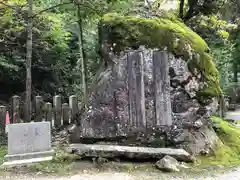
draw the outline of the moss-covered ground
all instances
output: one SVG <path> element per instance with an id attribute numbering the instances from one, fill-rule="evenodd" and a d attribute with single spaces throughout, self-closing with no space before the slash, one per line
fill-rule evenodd
<path id="1" fill-rule="evenodd" d="M 0 146 L 0 162 L 2 165 L 4 158 L 4 157 L 7 153 L 7 146 Z"/>
<path id="2" fill-rule="evenodd" d="M 235 126 L 235 125 L 228 122 L 218 117 L 212 117 L 211 120 L 214 129 L 221 141 L 219 143 L 218 147 L 211 156 L 201 157 L 198 158 L 198 165 L 203 166 L 207 166 L 222 165 L 229 166 L 240 165 L 240 129 Z"/>

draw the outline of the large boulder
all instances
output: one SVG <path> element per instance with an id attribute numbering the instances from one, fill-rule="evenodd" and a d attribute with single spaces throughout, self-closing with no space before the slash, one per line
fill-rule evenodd
<path id="1" fill-rule="evenodd" d="M 126 17 L 115 14 L 106 14 L 101 21 L 99 27 L 102 49 L 102 54 L 107 63 L 107 70 L 101 74 L 96 90 L 91 95 L 88 102 L 86 111 L 81 117 L 81 124 L 74 129 L 71 138 L 73 143 L 81 142 L 85 139 L 91 139 L 93 143 L 97 140 L 104 141 L 113 141 L 123 145 L 135 145 L 159 147 L 171 147 L 184 148 L 194 154 L 198 154 L 203 150 L 209 148 L 214 148 L 217 141 L 217 136 L 211 128 L 208 122 L 210 115 L 216 112 L 218 105 L 216 97 L 222 93 L 219 84 L 219 79 L 218 72 L 212 60 L 209 49 L 206 43 L 195 33 L 178 20 L 174 19 L 154 17 L 150 19 L 139 17 L 130 16 Z M 168 51 L 170 87 L 169 89 L 172 105 L 172 117 L 173 123 L 169 126 L 157 126 L 152 123 L 155 121 L 155 113 L 153 82 L 153 50 Z M 134 108 L 136 104 L 136 99 L 129 100 L 129 83 L 128 69 L 129 67 L 127 62 L 128 54 L 137 51 L 142 51 L 143 62 L 145 105 L 145 113 L 147 126 L 129 131 L 129 123 L 132 119 L 136 118 L 136 114 L 130 113 L 130 103 Z"/>

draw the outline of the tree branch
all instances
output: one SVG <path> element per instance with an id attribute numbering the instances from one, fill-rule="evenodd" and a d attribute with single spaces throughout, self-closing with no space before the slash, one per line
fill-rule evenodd
<path id="1" fill-rule="evenodd" d="M 20 10 L 27 4 L 23 5 L 22 5 L 18 7 L 19 6 L 14 6 L 7 4 L 4 2 L 0 2 L 0 4 L 1 4 L 6 7 L 16 10 Z M 4 9 L 5 8 L 1 8 L 0 10 Z"/>
<path id="2" fill-rule="evenodd" d="M 72 2 L 67 2 L 59 4 L 58 4 L 45 9 L 40 11 L 32 16 L 32 18 L 33 18 L 42 13 L 56 8 L 64 5 L 72 4 Z"/>
<path id="3" fill-rule="evenodd" d="M 32 16 L 32 18 L 34 18 L 38 15 L 45 12 L 56 8 L 61 6 L 70 4 L 74 4 L 74 2 L 65 2 L 65 3 L 58 4 L 45 9 L 40 11 Z M 75 1 L 76 5 L 85 7 L 85 8 L 89 9 L 98 14 L 100 14 L 98 11 L 88 6 L 78 2 L 76 2 Z"/>
<path id="4" fill-rule="evenodd" d="M 39 15 L 45 12 L 56 8 L 64 5 L 73 4 L 75 3 L 77 5 L 82 6 L 88 9 L 93 11 L 94 12 L 98 14 L 102 14 L 96 10 L 97 9 L 91 8 L 91 7 L 78 2 L 66 2 L 64 3 L 58 4 L 42 10 L 32 16 L 32 18 L 34 18 Z M 23 9 L 21 8 L 25 6 L 26 5 L 20 6 L 20 8 L 16 7 L 18 6 L 14 6 L 4 3 L 5 2 L 0 2 L 0 4 L 1 4 L 9 8 L 16 10 Z M 0 11 L 2 9 L 1 7 Z"/>
<path id="5" fill-rule="evenodd" d="M 4 2 L 0 2 L 0 4 L 1 4 L 9 8 L 15 9 L 17 7 L 13 6 L 12 6 L 8 4 L 7 4 Z"/>

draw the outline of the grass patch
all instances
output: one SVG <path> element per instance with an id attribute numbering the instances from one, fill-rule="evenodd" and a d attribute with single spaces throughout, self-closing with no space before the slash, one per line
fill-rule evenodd
<path id="1" fill-rule="evenodd" d="M 4 160 L 4 157 L 7 153 L 7 146 L 0 146 L 0 163 L 2 164 Z"/>
<path id="2" fill-rule="evenodd" d="M 65 149 L 61 148 L 62 149 L 57 149 L 55 152 L 55 154 L 52 161 L 48 161 L 30 165 L 28 167 L 31 171 L 35 171 L 44 173 L 51 174 L 65 175 L 70 173 L 75 161 L 76 157 L 75 155 L 70 154 L 65 151 Z"/>
<path id="3" fill-rule="evenodd" d="M 5 145 L 0 145 L 0 166 L 2 165 L 4 161 L 4 157 L 7 153 L 7 146 Z M 5 173 L 5 169 L 0 167 L 0 171 L 0 175 L 3 175 Z"/>
<path id="4" fill-rule="evenodd" d="M 200 166 L 213 166 L 218 165 L 231 166 L 235 166 L 240 165 L 240 129 L 235 127 L 235 125 L 228 122 L 218 117 L 212 117 L 211 120 L 213 127 L 219 138 L 220 139 L 218 145 L 212 155 L 210 156 L 202 157 L 204 156 L 198 157 L 197 165 Z"/>
<path id="5" fill-rule="evenodd" d="M 27 172 L 40 172 L 49 174 L 53 174 L 64 175 L 69 174 L 76 158 L 77 157 L 66 152 L 67 151 L 63 148 L 62 148 L 55 150 L 55 154 L 52 161 L 48 161 L 34 164 L 22 167 L 19 168 L 24 172 L 26 171 Z M 7 153 L 7 146 L 0 146 L 0 163 L 2 164 L 4 160 L 4 157 Z M 4 171 L 15 172 L 15 169 L 9 168 L 11 169 L 5 168 L 0 170 L 3 172 Z"/>

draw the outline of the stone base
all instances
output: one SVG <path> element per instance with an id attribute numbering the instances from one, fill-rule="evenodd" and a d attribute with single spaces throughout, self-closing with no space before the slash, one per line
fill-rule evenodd
<path id="1" fill-rule="evenodd" d="M 49 150 L 51 151 L 38 152 L 22 154 L 12 155 L 7 155 L 4 157 L 4 161 L 5 161 L 2 165 L 2 167 L 17 166 L 27 165 L 30 164 L 44 161 L 48 161 L 52 160 L 54 152 L 53 150 Z"/>
<path id="2" fill-rule="evenodd" d="M 189 153 L 182 149 L 161 148 L 138 147 L 111 145 L 110 145 L 82 144 L 71 144 L 70 147 L 71 151 L 81 156 L 98 157 L 108 158 L 121 157 L 125 157 L 133 159 L 152 159 L 150 158 L 160 159 L 167 155 L 171 156 L 180 161 L 191 162 L 195 161 L 194 160 L 194 159 Z"/>

